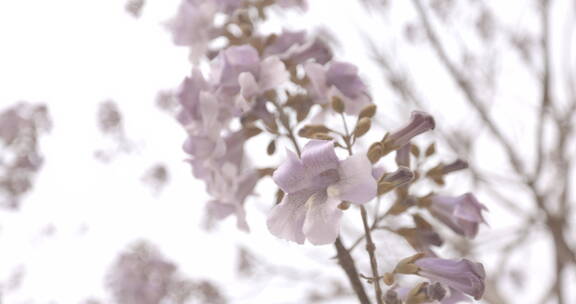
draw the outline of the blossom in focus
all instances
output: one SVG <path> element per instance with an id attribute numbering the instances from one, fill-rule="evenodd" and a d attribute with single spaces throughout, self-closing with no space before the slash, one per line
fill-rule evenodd
<path id="1" fill-rule="evenodd" d="M 287 151 L 288 159 L 273 173 L 273 178 L 276 183 L 286 194 L 280 204 L 276 205 L 269 215 L 267 222 L 269 230 L 277 237 L 303 244 L 306 238 L 313 244 L 317 245 L 333 243 L 338 236 L 342 211 L 337 207 L 342 201 L 346 201 L 357 204 L 363 204 L 375 197 L 377 187 L 376 182 L 372 175 L 372 167 L 370 161 L 361 153 L 340 161 L 336 155 L 332 141 L 312 140 L 304 147 L 300 160 L 292 151 Z"/>
<path id="2" fill-rule="evenodd" d="M 357 67 L 351 64 L 342 62 L 333 61 L 323 66 L 315 62 L 310 62 L 305 65 L 306 73 L 311 83 L 312 94 L 316 97 L 317 102 L 322 104 L 330 102 L 335 97 L 340 98 L 343 102 L 345 106 L 345 113 L 352 115 L 357 115 L 364 108 L 372 102 L 367 92 L 367 88 L 363 81 L 359 78 Z"/>
<path id="3" fill-rule="evenodd" d="M 429 198 L 430 203 L 428 209 L 433 216 L 437 218 L 457 233 L 469 238 L 474 238 L 478 232 L 480 223 L 485 223 L 482 213 L 483 210 L 487 210 L 487 208 L 476 199 L 474 195 L 470 193 L 468 193 L 455 197 L 448 196 L 434 195 Z"/>
<path id="4" fill-rule="evenodd" d="M 416 260 L 414 263 L 419 269 L 417 273 L 421 276 L 429 279 L 434 282 L 439 282 L 455 290 L 469 295 L 473 297 L 477 300 L 481 298 L 485 289 L 485 273 L 483 265 L 479 263 L 472 262 L 466 259 L 457 260 L 453 260 L 430 257 L 426 257 Z"/>

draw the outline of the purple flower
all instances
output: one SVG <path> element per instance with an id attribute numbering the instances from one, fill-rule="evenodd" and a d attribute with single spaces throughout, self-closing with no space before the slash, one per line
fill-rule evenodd
<path id="1" fill-rule="evenodd" d="M 409 143 L 412 138 L 427 131 L 435 128 L 435 122 L 432 116 L 424 112 L 418 111 L 413 111 L 411 117 L 411 119 L 408 125 L 392 133 L 386 138 L 385 145 L 389 147 L 393 150 L 399 149 Z"/>
<path id="2" fill-rule="evenodd" d="M 448 226 L 454 231 L 459 234 L 469 238 L 473 238 L 477 235 L 480 222 L 481 223 L 486 223 L 482 215 L 482 211 L 488 209 L 478 201 L 472 193 L 467 193 L 456 197 L 436 195 L 430 197 L 430 204 L 428 208 L 431 214 Z"/>
<path id="3" fill-rule="evenodd" d="M 216 27 L 214 21 L 218 13 L 222 13 L 230 15 L 242 5 L 241 0 L 183 0 L 180 5 L 176 16 L 168 23 L 168 27 L 172 34 L 174 44 L 181 46 L 187 46 L 191 47 L 191 58 L 195 61 L 206 54 L 211 41 L 221 34 L 221 30 Z"/>
<path id="4" fill-rule="evenodd" d="M 281 203 L 274 207 L 268 217 L 268 228 L 274 236 L 302 244 L 306 238 L 313 244 L 317 245 L 333 243 L 339 234 L 339 228 L 342 212 L 338 207 L 342 200 L 357 204 L 363 204 L 375 197 L 377 185 L 375 180 L 372 176 L 372 167 L 370 161 L 362 154 L 357 154 L 343 161 L 339 160 L 335 153 L 332 141 L 312 140 L 304 148 L 300 160 L 292 151 L 287 151 L 288 159 L 273 173 L 273 178 L 276 183 L 286 194 Z"/>
<path id="5" fill-rule="evenodd" d="M 274 89 L 288 81 L 289 77 L 289 74 L 285 67 L 284 63 L 276 56 L 268 57 L 261 61 L 256 72 L 257 73 L 244 72 L 238 75 L 238 81 L 241 89 L 240 93 L 241 101 L 245 104 L 257 96 L 262 94 L 269 90 Z"/>
<path id="6" fill-rule="evenodd" d="M 248 72 L 254 74 L 258 74 L 260 65 L 260 58 L 256 49 L 249 45 L 243 45 L 241 46 L 233 46 L 221 51 L 211 65 L 212 75 L 212 83 L 220 92 L 230 96 L 236 95 L 240 90 L 239 77 L 241 73 Z"/>
<path id="7" fill-rule="evenodd" d="M 371 103 L 370 97 L 367 93 L 367 89 L 364 83 L 358 75 L 357 67 L 348 63 L 334 61 L 324 66 L 317 63 L 310 62 L 306 64 L 305 69 L 312 85 L 312 92 L 316 97 L 318 102 L 323 104 L 331 101 L 333 97 L 338 97 L 344 102 L 346 114 L 356 115 L 366 106 Z"/>
<path id="8" fill-rule="evenodd" d="M 214 19 L 215 15 L 218 11 L 217 5 L 210 1 L 205 1 L 183 0 L 180 5 L 176 17 L 169 22 L 168 27 L 172 34 L 174 44 L 181 46 L 190 46 L 193 59 L 201 58 L 206 52 L 210 41 L 217 36 L 217 31 L 214 25 Z"/>
<path id="9" fill-rule="evenodd" d="M 276 56 L 271 56 L 261 59 L 256 49 L 249 45 L 244 45 L 240 46 L 233 46 L 221 52 L 212 64 L 212 77 L 211 82 L 217 94 L 223 100 L 229 100 L 234 101 L 236 106 L 242 111 L 249 110 L 253 105 L 250 101 L 269 90 L 279 87 L 289 79 L 289 74 L 285 67 L 284 63 Z"/>
<path id="10" fill-rule="evenodd" d="M 484 292 L 485 286 L 485 272 L 482 264 L 472 262 L 466 259 L 462 259 L 458 261 L 431 257 L 426 257 L 417 260 L 413 263 L 419 267 L 418 274 L 433 281 L 442 283 L 456 290 L 474 297 L 477 300 L 481 298 Z"/>
<path id="11" fill-rule="evenodd" d="M 332 58 L 332 53 L 328 46 L 323 41 L 318 38 L 312 39 L 306 39 L 306 31 L 292 31 L 284 30 L 280 35 L 275 38 L 273 42 L 266 47 L 264 51 L 264 56 L 276 55 L 281 59 L 295 65 L 303 63 L 311 59 L 321 64 L 324 64 Z"/>
<path id="12" fill-rule="evenodd" d="M 278 0 L 277 3 L 280 7 L 285 8 L 298 7 L 302 9 L 302 10 L 306 10 L 308 6 L 306 0 Z"/>

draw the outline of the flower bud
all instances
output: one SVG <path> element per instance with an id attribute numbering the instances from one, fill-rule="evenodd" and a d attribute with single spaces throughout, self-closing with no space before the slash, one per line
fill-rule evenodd
<path id="1" fill-rule="evenodd" d="M 345 111 L 345 107 L 344 103 L 341 98 L 337 96 L 333 96 L 332 100 L 331 105 L 334 111 L 340 114 L 344 112 Z"/>
<path id="2" fill-rule="evenodd" d="M 412 144 L 408 143 L 396 151 L 396 156 L 395 160 L 397 165 L 399 166 L 410 167 L 410 153 L 411 145 Z"/>
<path id="3" fill-rule="evenodd" d="M 469 168 L 468 167 L 468 163 L 465 161 L 459 159 L 448 165 L 444 165 L 442 169 L 442 174 L 444 174 L 445 175 L 450 173 L 453 172 L 465 169 Z"/>
<path id="4" fill-rule="evenodd" d="M 369 131 L 371 127 L 371 122 L 370 118 L 368 118 L 364 117 L 359 120 L 353 132 L 353 135 L 357 138 L 361 137 Z"/>
<path id="5" fill-rule="evenodd" d="M 485 289 L 485 273 L 483 265 L 479 263 L 472 262 L 466 259 L 462 259 L 458 261 L 453 260 L 429 257 L 424 257 L 413 262 L 419 268 L 418 275 L 446 285 L 459 291 L 472 296 L 477 300 L 481 298 Z"/>
<path id="6" fill-rule="evenodd" d="M 358 117 L 359 119 L 364 118 L 371 118 L 375 115 L 377 108 L 378 107 L 374 104 L 370 104 L 362 109 Z"/>
<path id="7" fill-rule="evenodd" d="M 428 209 L 432 215 L 441 221 L 449 227 L 455 232 L 469 238 L 473 238 L 478 234 L 479 224 L 485 222 L 481 212 L 488 209 L 476 199 L 474 195 L 470 193 L 465 194 L 457 197 L 433 195 L 428 198 L 429 204 Z"/>
<path id="8" fill-rule="evenodd" d="M 386 148 L 386 151 L 390 150 L 391 151 L 396 150 L 407 144 L 412 138 L 429 130 L 434 129 L 435 125 L 435 122 L 432 116 L 424 112 L 414 111 L 412 114 L 409 124 L 399 130 L 391 133 L 385 140 L 384 144 Z"/>
<path id="9" fill-rule="evenodd" d="M 377 143 L 372 144 L 369 149 L 367 155 L 367 156 L 371 163 L 376 163 L 383 155 L 383 148 L 380 142 L 375 142 Z"/>

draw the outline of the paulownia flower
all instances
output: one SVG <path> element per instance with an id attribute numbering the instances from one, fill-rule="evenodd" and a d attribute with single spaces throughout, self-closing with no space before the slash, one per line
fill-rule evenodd
<path id="1" fill-rule="evenodd" d="M 180 5 L 176 16 L 168 23 L 168 27 L 172 34 L 174 44 L 181 46 L 186 46 L 190 47 L 191 55 L 191 59 L 195 61 L 206 54 L 209 47 L 210 42 L 218 36 L 222 34 L 222 31 L 216 27 L 214 21 L 217 14 L 222 13 L 228 15 L 232 15 L 242 4 L 242 0 L 183 0 Z"/>
<path id="2" fill-rule="evenodd" d="M 453 260 L 431 257 L 419 258 L 413 263 L 419 267 L 418 275 L 425 277 L 435 282 L 439 282 L 455 290 L 469 295 L 473 297 L 477 300 L 481 298 L 485 289 L 485 271 L 483 265 L 479 263 L 472 262 L 466 259 L 457 260 Z"/>
<path id="3" fill-rule="evenodd" d="M 356 115 L 364 108 L 371 103 L 371 99 L 367 93 L 367 89 L 364 83 L 358 75 L 357 67 L 348 63 L 334 61 L 324 66 L 313 62 L 308 62 L 305 66 L 306 73 L 310 80 L 312 85 L 313 92 L 316 96 L 319 103 L 326 103 L 331 101 L 335 97 L 339 98 L 344 102 L 346 114 Z"/>
<path id="4" fill-rule="evenodd" d="M 237 102 L 242 111 L 248 110 L 253 104 L 249 105 L 249 101 L 269 90 L 279 87 L 289 79 L 289 74 L 285 67 L 284 63 L 276 56 L 271 56 L 264 58 L 260 58 L 257 50 L 253 47 L 249 45 L 244 45 L 240 46 L 233 46 L 221 52 L 212 65 L 212 76 L 213 84 L 220 96 L 222 100 L 231 100 Z M 238 98 L 234 97 L 238 94 Z"/>
<path id="5" fill-rule="evenodd" d="M 403 147 L 409 143 L 414 137 L 423 133 L 427 131 L 435 128 L 435 122 L 432 116 L 427 113 L 419 111 L 413 111 L 411 115 L 411 119 L 409 123 L 405 126 L 398 130 L 392 133 L 386 138 L 385 145 L 389 147 L 393 150 L 399 149 Z"/>
<path id="6" fill-rule="evenodd" d="M 273 42 L 266 47 L 264 51 L 264 56 L 276 55 L 281 59 L 288 62 L 293 65 L 300 64 L 312 59 L 317 63 L 324 64 L 328 62 L 332 57 L 332 53 L 328 46 L 319 38 L 311 39 L 306 37 L 306 31 L 294 31 L 284 30 L 281 34 L 276 37 Z"/>
<path id="7" fill-rule="evenodd" d="M 244 156 L 244 143 L 246 139 L 241 130 L 230 134 L 221 140 L 223 145 L 215 150 L 196 151 L 188 161 L 192 167 L 194 176 L 203 180 L 206 184 L 207 192 L 214 198 L 207 204 L 208 216 L 217 219 L 222 219 L 232 214 L 236 215 L 238 228 L 246 231 L 249 230 L 245 219 L 244 204 L 245 199 L 252 193 L 260 177 L 257 171 L 249 166 Z M 198 140 L 198 137 L 190 141 L 190 137 L 188 143 L 188 150 L 192 146 L 208 146 L 212 148 L 209 144 Z M 207 151 L 214 151 L 210 154 L 203 153 Z"/>
<path id="8" fill-rule="evenodd" d="M 288 159 L 273 173 L 273 178 L 276 183 L 286 194 L 281 203 L 275 206 L 269 215 L 267 223 L 271 233 L 280 238 L 303 244 L 306 238 L 313 244 L 317 245 L 333 243 L 339 234 L 339 229 L 342 212 L 337 206 L 344 200 L 355 204 L 363 204 L 375 197 L 377 185 L 372 175 L 372 167 L 370 162 L 364 154 L 358 154 L 341 161 L 336 156 L 332 141 L 312 140 L 304 147 L 300 160 L 292 151 L 287 151 Z"/>
<path id="9" fill-rule="evenodd" d="M 485 223 L 482 213 L 483 210 L 487 210 L 487 208 L 476 199 L 474 195 L 470 193 L 467 193 L 456 197 L 436 195 L 430 197 L 430 204 L 428 209 L 433 216 L 437 218 L 449 227 L 455 232 L 469 238 L 473 238 L 477 235 L 480 223 Z"/>

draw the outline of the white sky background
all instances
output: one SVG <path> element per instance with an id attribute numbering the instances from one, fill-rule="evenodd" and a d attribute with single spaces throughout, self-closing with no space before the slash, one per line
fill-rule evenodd
<path id="1" fill-rule="evenodd" d="M 180 148 L 186 134 L 174 120 L 154 106 L 158 91 L 176 87 L 190 70 L 186 49 L 173 46 L 161 23 L 174 16 L 179 0 L 147 0 L 141 19 L 134 19 L 124 11 L 124 1 L 53 0 L 2 0 L 0 4 L 0 109 L 18 101 L 46 102 L 55 126 L 50 134 L 42 139 L 40 147 L 46 160 L 31 194 L 27 196 L 18 212 L 0 211 L 0 283 L 22 266 L 25 272 L 21 288 L 4 294 L 4 303 L 79 303 L 89 297 L 110 301 L 104 289 L 104 276 L 119 251 L 134 240 L 143 237 L 158 245 L 162 253 L 179 264 L 181 271 L 193 278 L 208 278 L 226 285 L 226 293 L 233 303 L 297 303 L 303 291 L 310 290 L 309 282 L 296 283 L 277 277 L 252 284 L 239 282 L 234 271 L 237 244 L 243 244 L 272 264 L 291 266 L 297 265 L 317 281 L 335 277 L 342 278 L 341 271 L 329 258 L 334 254 L 331 246 L 316 247 L 288 244 L 269 235 L 265 226 L 265 213 L 271 205 L 272 195 L 265 193 L 248 204 L 248 218 L 252 234 L 237 232 L 233 220 L 226 220 L 215 232 L 207 233 L 201 229 L 202 211 L 207 197 L 200 182 L 193 179 Z M 370 17 L 353 1 L 311 0 L 310 11 L 302 18 L 290 14 L 291 28 L 300 29 L 323 24 L 338 35 L 343 47 L 337 51 L 339 58 L 359 65 L 361 72 L 372 88 L 387 128 L 395 127 L 408 117 L 395 115 L 398 102 L 383 84 L 380 71 L 369 58 L 360 31 L 369 31 L 375 37 L 393 34 L 401 40 L 401 29 L 393 26 L 401 20 L 413 18 L 415 13 L 409 1 L 386 20 Z M 108 164 L 95 160 L 94 150 L 114 147 L 97 128 L 96 114 L 98 103 L 109 99 L 117 102 L 124 116 L 126 135 L 136 146 L 134 154 L 120 154 Z M 475 122 L 458 102 L 449 102 L 460 98 L 446 74 L 437 73 L 418 85 L 431 103 L 442 99 L 435 114 L 440 128 L 460 125 L 471 127 Z M 157 197 L 140 179 L 147 169 L 158 162 L 166 163 L 170 174 L 170 183 Z M 531 88 L 519 87 L 505 91 L 511 96 L 494 96 L 495 100 L 511 99 L 515 102 L 495 104 L 495 110 L 502 118 L 517 114 L 517 102 L 530 103 Z M 430 69 L 442 70 L 429 54 L 425 57 L 419 48 L 390 49 L 411 61 L 397 63 L 425 73 Z M 491 206 L 487 195 L 478 195 L 492 212 L 487 215 L 492 231 L 483 226 L 479 241 L 492 238 L 513 222 L 500 210 Z M 533 242 L 535 256 L 518 257 L 541 276 L 550 276 L 549 269 L 537 262 L 547 255 L 540 239 Z M 518 12 L 511 25 L 530 23 L 523 14 L 522 1 L 506 1 L 497 5 L 506 13 Z M 410 251 L 402 247 L 382 246 L 388 251 L 382 258 L 382 269 Z M 523 143 L 530 144 L 529 135 L 523 133 L 522 121 L 512 121 L 510 133 Z M 515 86 L 523 76 L 508 70 L 499 80 L 504 85 Z M 479 157 L 493 168 L 498 168 L 498 162 L 489 148 Z M 448 184 L 454 195 L 466 192 L 468 186 L 465 181 L 462 185 Z M 527 283 L 537 295 L 544 289 L 534 278 Z M 529 303 L 534 294 L 523 294 L 517 303 Z M 47 238 L 42 232 L 51 224 L 56 232 Z M 266 30 L 277 31 L 281 23 L 274 22 Z M 347 214 L 348 219 L 357 220 L 357 214 Z M 386 240 L 386 244 L 397 244 L 396 240 Z M 486 260 L 493 259 L 487 251 Z M 446 154 L 446 160 L 455 156 Z"/>

